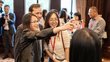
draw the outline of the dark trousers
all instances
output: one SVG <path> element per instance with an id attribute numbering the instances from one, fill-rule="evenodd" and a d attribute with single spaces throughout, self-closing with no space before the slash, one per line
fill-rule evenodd
<path id="1" fill-rule="evenodd" d="M 4 50 L 4 54 L 5 56 L 9 56 L 9 53 L 11 57 L 13 57 L 13 53 L 12 42 L 11 43 L 12 39 L 12 36 L 8 30 L 4 30 L 3 35 L 3 42 Z"/>
<path id="2" fill-rule="evenodd" d="M 2 31 L 3 33 L 2 29 L 2 26 L 0 26 L 0 36 L 2 36 Z"/>

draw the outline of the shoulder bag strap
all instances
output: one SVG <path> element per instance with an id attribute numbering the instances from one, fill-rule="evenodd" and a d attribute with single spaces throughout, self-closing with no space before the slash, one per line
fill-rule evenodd
<path id="1" fill-rule="evenodd" d="M 65 52 L 65 48 L 64 41 L 62 31 L 61 32 L 61 37 L 63 45 L 64 50 Z"/>

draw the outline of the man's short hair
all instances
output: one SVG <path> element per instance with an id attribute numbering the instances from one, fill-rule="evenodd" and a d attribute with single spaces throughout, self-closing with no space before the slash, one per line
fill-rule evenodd
<path id="1" fill-rule="evenodd" d="M 91 9 L 95 11 L 98 12 L 98 9 L 94 6 L 93 6 L 88 9 Z"/>
<path id="2" fill-rule="evenodd" d="M 0 0 L 0 3 L 5 3 L 1 0 Z"/>
<path id="3" fill-rule="evenodd" d="M 9 5 L 5 5 L 4 7 L 11 7 Z"/>
<path id="4" fill-rule="evenodd" d="M 41 7 L 40 4 L 32 4 L 29 8 L 29 12 L 32 12 L 33 10 L 33 8 L 37 8 Z"/>

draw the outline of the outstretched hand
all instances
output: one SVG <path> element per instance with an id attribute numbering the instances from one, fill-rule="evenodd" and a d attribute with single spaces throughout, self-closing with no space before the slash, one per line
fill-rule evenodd
<path id="1" fill-rule="evenodd" d="M 67 30 L 71 30 L 75 27 L 74 26 L 71 22 L 67 22 L 67 23 L 61 26 L 54 28 L 53 31 L 55 33 L 59 33 L 57 32 Z"/>
<path id="2" fill-rule="evenodd" d="M 70 30 L 74 28 L 74 26 L 71 22 L 67 22 L 67 23 L 62 26 L 61 25 L 62 30 Z"/>

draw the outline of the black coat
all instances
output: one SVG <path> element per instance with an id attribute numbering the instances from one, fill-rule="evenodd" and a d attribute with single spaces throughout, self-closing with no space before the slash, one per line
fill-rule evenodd
<path id="1" fill-rule="evenodd" d="M 15 37 L 15 49 L 14 47 L 15 55 L 15 62 L 22 62 L 22 54 L 25 49 L 29 46 L 32 47 L 31 51 L 27 51 L 31 53 L 30 54 L 34 55 L 33 54 L 33 52 L 32 51 L 34 42 L 39 42 L 40 39 L 50 38 L 48 37 L 55 35 L 53 32 L 53 29 L 49 28 L 47 29 L 45 29 L 40 32 L 36 31 L 31 31 L 28 29 L 22 29 L 24 30 L 20 29 L 16 31 L 18 31 L 16 34 L 17 37 Z M 40 62 L 41 60 L 40 55 L 39 57 L 40 49 L 39 43 L 35 45 L 38 47 L 36 48 L 38 52 L 35 54 L 37 54 L 36 59 L 37 59 L 36 62 Z M 26 58 L 29 57 L 31 56 L 26 56 Z M 32 60 L 33 62 L 33 59 L 29 59 Z M 25 61 L 24 61 L 23 62 L 27 62 Z M 21 31 L 23 32 L 20 32 Z M 21 36 L 18 36 L 19 35 Z M 18 40 L 19 40 L 19 41 L 18 42 Z M 30 46 L 31 45 L 33 46 Z"/>

